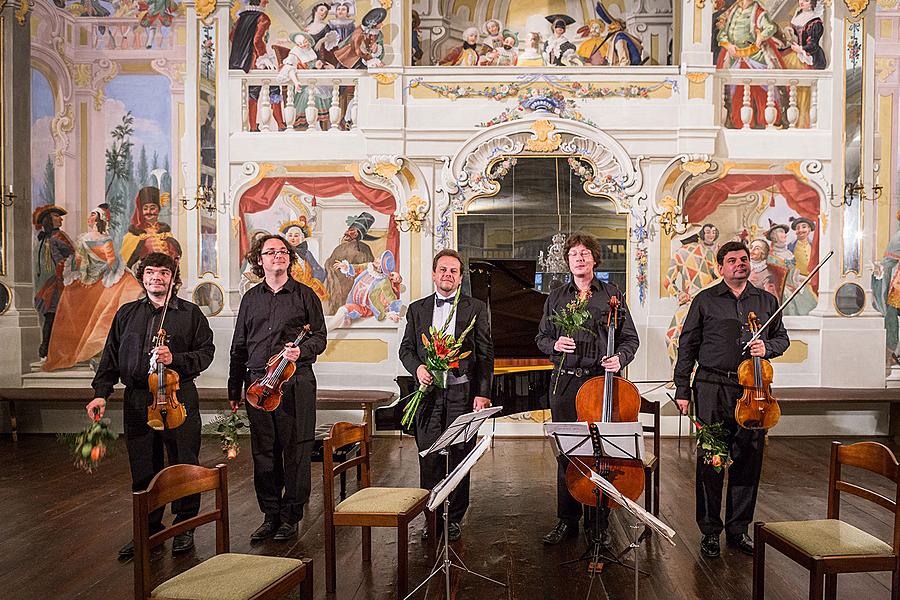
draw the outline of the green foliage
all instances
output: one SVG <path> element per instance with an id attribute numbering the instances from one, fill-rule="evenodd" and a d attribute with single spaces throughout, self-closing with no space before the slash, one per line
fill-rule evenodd
<path id="1" fill-rule="evenodd" d="M 72 456 L 74 465 L 78 468 L 90 473 L 98 467 L 102 459 L 110 453 L 113 442 L 117 439 L 117 435 L 109 427 L 109 421 L 98 419 L 79 433 L 58 434 L 57 438 L 62 443 L 68 445 Z"/>

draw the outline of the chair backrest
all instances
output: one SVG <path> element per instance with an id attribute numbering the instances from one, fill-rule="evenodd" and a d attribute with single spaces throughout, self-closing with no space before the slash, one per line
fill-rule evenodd
<path id="1" fill-rule="evenodd" d="M 337 422 L 332 426 L 330 434 L 323 441 L 323 492 L 326 515 L 332 514 L 334 510 L 334 479 L 342 473 L 357 466 L 361 467 L 361 480 L 359 485 L 360 489 L 370 486 L 369 456 L 370 452 L 370 437 L 367 423 L 355 424 L 347 422 Z M 359 442 L 359 450 L 355 458 L 334 465 L 334 451 L 338 449 Z"/>
<path id="2" fill-rule="evenodd" d="M 890 449 L 878 442 L 861 442 L 845 446 L 835 440 L 832 444 L 828 504 L 828 519 L 840 519 L 840 492 L 846 492 L 870 501 L 890 511 L 894 516 L 892 543 L 895 554 L 900 553 L 900 511 L 896 510 L 900 502 L 900 463 Z M 842 465 L 853 466 L 885 477 L 894 483 L 893 500 L 877 492 L 849 482 L 843 479 Z"/>
<path id="3" fill-rule="evenodd" d="M 653 437 L 653 453 L 658 459 L 660 455 L 660 438 L 661 434 L 660 427 L 660 403 L 655 401 L 649 401 L 641 395 L 640 413 L 653 415 L 653 425 L 642 424 L 642 430 L 646 433 L 652 433 Z"/>
<path id="4" fill-rule="evenodd" d="M 167 467 L 156 475 L 145 490 L 133 493 L 133 519 L 135 554 L 134 563 L 135 599 L 142 600 L 148 599 L 151 591 L 150 550 L 170 538 L 210 522 L 216 522 L 216 554 L 229 552 L 229 537 L 227 483 L 227 468 L 222 463 L 213 468 L 180 464 Z M 149 516 L 151 512 L 175 500 L 196 494 L 214 490 L 216 494 L 215 508 L 179 523 L 151 536 L 149 532 Z"/>

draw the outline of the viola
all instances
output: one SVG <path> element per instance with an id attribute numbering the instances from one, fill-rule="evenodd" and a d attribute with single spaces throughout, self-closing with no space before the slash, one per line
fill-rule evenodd
<path id="1" fill-rule="evenodd" d="M 151 357 L 148 381 L 152 399 L 147 409 L 147 425 L 155 430 L 162 431 L 176 428 L 183 424 L 187 415 L 186 408 L 177 398 L 176 392 L 180 387 L 180 378 L 177 372 L 168 368 L 161 362 L 157 360 L 154 352 Z M 173 285 L 177 277 L 177 270 L 169 283 L 159 329 L 153 339 L 154 348 L 167 345 L 167 334 L 163 326 Z"/>
<path id="2" fill-rule="evenodd" d="M 292 377 L 296 370 L 296 364 L 284 357 L 284 349 L 277 354 L 271 357 L 267 363 L 266 373 L 249 386 L 246 392 L 246 402 L 255 408 L 269 412 L 273 411 L 280 405 L 283 394 L 282 385 Z M 297 346 L 311 333 L 311 326 L 308 324 L 303 327 L 292 345 Z"/>
<path id="3" fill-rule="evenodd" d="M 781 412 L 776 398 L 772 396 L 771 385 L 773 378 L 773 368 L 769 360 L 754 356 L 740 363 L 737 371 L 739 382 L 744 391 L 735 408 L 735 420 L 742 428 L 768 430 L 776 425 L 780 418 Z M 748 315 L 748 326 L 751 334 L 756 334 L 760 327 L 757 315 L 751 311 Z"/>
<path id="4" fill-rule="evenodd" d="M 578 420 L 593 423 L 626 422 L 637 422 L 641 403 L 641 395 L 636 386 L 625 378 L 608 373 L 587 380 L 576 393 L 576 408 Z M 585 474 L 593 470 L 612 483 L 621 494 L 632 500 L 637 500 L 644 490 L 644 471 L 642 461 L 638 459 L 571 457 L 566 474 L 567 487 L 574 498 L 585 505 L 598 506 L 603 494 Z M 607 342 L 606 357 L 613 356 L 615 347 L 615 333 L 618 321 L 619 301 L 614 295 L 609 302 L 609 313 L 607 319 Z M 617 508 L 618 504 L 606 498 L 609 508 Z M 591 427 L 592 435 L 596 435 L 596 427 Z"/>

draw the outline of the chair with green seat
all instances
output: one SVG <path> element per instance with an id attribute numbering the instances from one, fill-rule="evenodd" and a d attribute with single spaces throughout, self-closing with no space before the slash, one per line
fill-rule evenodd
<path id="1" fill-rule="evenodd" d="M 156 475 L 145 491 L 135 492 L 133 496 L 133 510 L 135 553 L 134 562 L 135 600 L 258 600 L 279 598 L 298 588 L 303 600 L 312 600 L 312 559 L 298 559 L 230 553 L 226 465 L 219 464 L 214 469 L 191 465 L 174 465 L 166 468 Z M 216 522 L 216 555 L 151 589 L 150 551 L 154 547 L 176 535 L 211 522 Z M 149 536 L 149 513 L 179 498 L 215 490 L 215 506 L 213 510 L 199 514 L 153 535 Z"/>
<path id="2" fill-rule="evenodd" d="M 398 536 L 397 585 L 398 597 L 402 598 L 406 596 L 408 585 L 408 527 L 410 522 L 425 511 L 428 531 L 429 554 L 433 556 L 435 545 L 435 514 L 425 509 L 430 491 L 418 488 L 371 487 L 369 459 L 371 450 L 368 428 L 365 423 L 357 425 L 346 422 L 338 422 L 333 425 L 330 435 L 323 441 L 324 517 L 326 564 L 326 591 L 333 594 L 336 589 L 336 558 L 335 528 L 339 526 L 362 527 L 362 561 L 371 562 L 371 527 L 396 527 Z M 362 466 L 362 478 L 357 491 L 335 506 L 335 477 L 356 466 Z M 357 456 L 339 464 L 333 464 L 335 450 L 351 444 L 358 444 L 359 448 Z"/>
<path id="3" fill-rule="evenodd" d="M 892 571 L 892 600 L 900 598 L 900 513 L 900 464 L 889 448 L 877 442 L 861 442 L 847 446 L 832 442 L 827 519 L 820 520 L 767 523 L 757 522 L 755 526 L 755 550 L 753 566 L 753 600 L 764 599 L 765 546 L 770 545 L 810 571 L 809 599 L 822 600 L 824 583 L 825 600 L 835 600 L 837 596 L 837 573 Z M 891 544 L 840 520 L 840 492 L 849 493 L 879 505 L 893 513 L 893 531 Z M 893 499 L 842 479 L 842 465 L 860 468 L 880 475 L 893 481 Z"/>

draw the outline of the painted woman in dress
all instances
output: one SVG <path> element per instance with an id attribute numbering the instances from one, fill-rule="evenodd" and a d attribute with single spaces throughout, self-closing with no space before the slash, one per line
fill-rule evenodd
<path id="1" fill-rule="evenodd" d="M 280 231 L 285 237 L 299 259 L 292 269 L 291 274 L 294 279 L 310 287 L 322 301 L 327 299 L 328 295 L 325 288 L 326 271 L 318 262 L 309 247 L 307 241 L 310 231 L 305 217 L 301 216 L 298 220 L 289 221 L 280 227 Z"/>
<path id="2" fill-rule="evenodd" d="M 798 8 L 791 20 L 788 35 L 791 41 L 789 47 L 782 49 L 784 67 L 791 69 L 810 69 L 821 70 L 826 67 L 826 60 L 825 53 L 820 44 L 821 39 L 824 33 L 823 14 L 823 9 L 819 4 L 818 0 L 800 0 Z M 798 128 L 810 128 L 810 123 L 809 111 L 811 102 L 811 89 L 807 86 L 797 86 Z"/>

